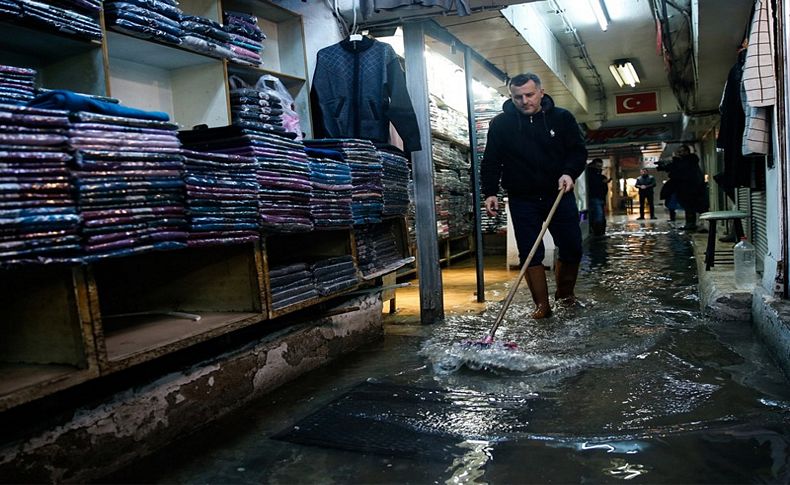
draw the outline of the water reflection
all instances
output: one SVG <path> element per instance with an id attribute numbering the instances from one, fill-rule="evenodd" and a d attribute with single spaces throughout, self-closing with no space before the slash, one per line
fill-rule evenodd
<path id="1" fill-rule="evenodd" d="M 647 471 L 643 465 L 630 463 L 622 459 L 615 458 L 611 462 L 611 466 L 603 470 L 615 478 L 619 478 L 625 480 L 629 480 L 645 474 Z"/>

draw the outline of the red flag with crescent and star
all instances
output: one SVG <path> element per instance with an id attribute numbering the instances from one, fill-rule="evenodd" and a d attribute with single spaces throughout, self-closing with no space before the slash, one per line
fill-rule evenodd
<path id="1" fill-rule="evenodd" d="M 657 92 L 643 92 L 639 93 L 635 93 L 615 95 L 616 111 L 617 114 L 645 113 L 658 111 L 658 107 Z"/>

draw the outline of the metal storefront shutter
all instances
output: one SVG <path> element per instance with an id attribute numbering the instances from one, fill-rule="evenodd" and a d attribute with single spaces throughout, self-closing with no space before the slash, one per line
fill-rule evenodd
<path id="1" fill-rule="evenodd" d="M 753 237 L 752 230 L 751 205 L 750 188 L 745 187 L 740 187 L 736 189 L 737 203 L 737 210 L 745 212 L 751 216 L 744 221 L 743 228 L 746 234 L 752 241 Z"/>
<path id="2" fill-rule="evenodd" d="M 768 251 L 768 245 L 766 225 L 767 217 L 767 208 L 765 191 L 758 191 L 752 190 L 750 196 L 750 202 L 751 210 L 750 214 L 751 238 L 752 242 L 755 246 L 758 263 L 758 269 Z"/>

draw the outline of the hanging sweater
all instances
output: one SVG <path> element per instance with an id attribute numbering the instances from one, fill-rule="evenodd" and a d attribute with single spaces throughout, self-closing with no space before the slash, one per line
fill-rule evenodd
<path id="1" fill-rule="evenodd" d="M 503 111 L 491 121 L 481 169 L 482 191 L 485 197 L 496 195 L 500 182 L 509 195 L 524 197 L 554 197 L 558 188 L 558 180 L 564 174 L 575 180 L 584 172 L 587 155 L 587 149 L 579 126 L 570 111 L 555 106 L 550 95 L 544 95 L 541 104 L 541 111 L 532 115 L 525 115 L 519 112 L 511 100 L 504 101 Z"/>
<path id="2" fill-rule="evenodd" d="M 404 150 L 408 152 L 421 150 L 420 136 L 416 118 L 406 87 L 405 74 L 396 53 L 388 44 L 365 37 L 360 41 L 353 42 L 346 40 L 322 49 L 318 52 L 312 90 L 314 115 L 313 119 L 316 138 L 326 137 L 341 138 L 360 138 L 382 143 L 389 143 L 389 125 L 391 121 L 404 143 Z"/>

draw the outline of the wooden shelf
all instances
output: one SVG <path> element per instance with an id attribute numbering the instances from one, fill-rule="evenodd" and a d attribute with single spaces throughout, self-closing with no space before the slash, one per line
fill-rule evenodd
<path id="1" fill-rule="evenodd" d="M 186 318 L 179 318 L 163 314 L 131 316 L 111 319 L 116 329 L 106 333 L 104 337 L 108 366 L 110 371 L 119 369 L 163 355 L 238 329 L 261 322 L 267 317 L 262 313 L 226 312 L 194 312 L 201 317 L 198 321 Z"/>
<path id="2" fill-rule="evenodd" d="M 77 92 L 102 96 L 106 95 L 106 81 L 102 43 L 98 41 L 84 40 L 41 30 L 0 22 L 0 29 L 3 33 L 0 43 L 0 64 L 37 69 L 38 74 L 37 85 L 50 89 L 65 89 Z"/>
<path id="3" fill-rule="evenodd" d="M 150 253 L 133 257 L 102 261 L 92 266 L 89 288 L 93 308 L 100 309 L 95 316 L 99 365 L 103 373 L 112 372 L 209 339 L 219 335 L 265 320 L 267 316 L 261 282 L 262 260 L 259 244 L 246 244 Z M 178 312 L 202 316 L 198 321 L 175 317 L 165 312 Z"/>
<path id="4" fill-rule="evenodd" d="M 108 51 L 110 57 L 139 63 L 170 71 L 192 66 L 196 66 L 220 62 L 220 59 L 183 48 L 177 45 L 165 43 L 150 39 L 144 39 L 123 33 L 110 30 L 106 32 Z"/>
<path id="5" fill-rule="evenodd" d="M 0 363 L 0 412 L 49 394 L 62 390 L 99 376 L 97 368 L 83 369 L 74 366 L 49 364 L 16 364 Z"/>
<path id="6" fill-rule="evenodd" d="M 4 58 L 9 53 L 25 56 L 34 56 L 42 61 L 48 62 L 55 61 L 61 61 L 69 57 L 102 48 L 102 41 L 86 39 L 65 34 L 3 21 L 0 21 L 0 29 L 3 33 L 0 43 L 0 50 Z"/>
<path id="7" fill-rule="evenodd" d="M 28 266 L 0 271 L 0 307 L 4 310 L 0 324 L 0 410 L 37 398 L 44 394 L 60 390 L 98 375 L 98 368 L 86 296 L 82 290 L 84 283 L 82 268 L 59 265 L 47 266 Z"/>
<path id="8" fill-rule="evenodd" d="M 416 259 L 413 257 L 410 257 L 403 259 L 386 266 L 386 267 L 380 269 L 373 273 L 361 276 L 365 280 L 371 280 L 396 271 L 408 264 L 413 263 Z"/>
<path id="9" fill-rule="evenodd" d="M 229 125 L 230 119 L 229 99 L 224 65 L 222 60 L 184 49 L 176 46 L 143 39 L 116 32 L 107 32 L 108 67 L 110 94 L 125 104 L 144 110 L 167 112 L 172 121 L 188 128 L 203 124 L 213 127 Z"/>

